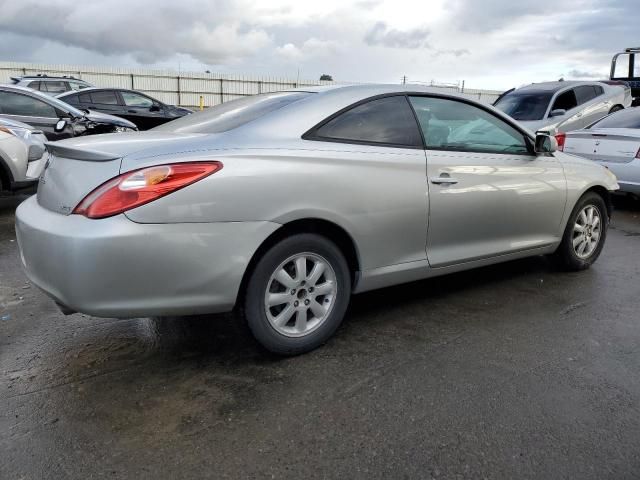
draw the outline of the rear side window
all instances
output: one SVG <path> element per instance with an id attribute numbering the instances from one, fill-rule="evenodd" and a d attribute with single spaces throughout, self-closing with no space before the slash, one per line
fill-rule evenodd
<path id="1" fill-rule="evenodd" d="M 640 129 L 640 108 L 628 108 L 607 116 L 594 124 L 590 128 L 623 128 Z"/>
<path id="2" fill-rule="evenodd" d="M 227 131 L 240 127 L 269 113 L 284 107 L 292 103 L 308 97 L 315 94 L 307 92 L 281 92 L 251 96 L 208 108 L 201 112 L 191 114 L 156 127 L 152 130 L 180 133 L 218 133 Z"/>
<path id="3" fill-rule="evenodd" d="M 351 143 L 379 144 L 403 147 L 422 147 L 422 141 L 416 121 L 406 96 L 391 96 L 383 98 L 372 100 L 354 107 L 328 121 L 318 128 L 308 137 L 312 139 L 329 140 Z"/>
<path id="4" fill-rule="evenodd" d="M 64 92 L 68 90 L 66 81 L 46 81 L 41 83 L 41 90 L 53 94 L 59 94 Z"/>
<path id="5" fill-rule="evenodd" d="M 573 89 L 570 89 L 557 97 L 553 105 L 551 110 L 563 109 L 568 111 L 578 106 L 575 93 Z"/>
<path id="6" fill-rule="evenodd" d="M 81 103 L 85 103 L 89 104 L 92 103 L 91 100 L 91 95 L 88 93 L 83 93 L 78 95 L 78 98 Z"/>
<path id="7" fill-rule="evenodd" d="M 107 91 L 96 91 L 90 93 L 92 99 L 92 103 L 98 104 L 115 105 L 119 104 L 117 95 L 114 91 L 110 91 L 106 90 Z"/>
<path id="8" fill-rule="evenodd" d="M 41 82 L 39 81 L 32 81 L 26 86 L 29 88 L 31 88 L 37 90 L 41 90 Z"/>
<path id="9" fill-rule="evenodd" d="M 42 101 L 29 96 L 11 92 L 0 91 L 0 114 L 35 117 L 57 118 L 58 116 L 54 107 Z"/>
<path id="10" fill-rule="evenodd" d="M 578 105 L 581 105 L 592 100 L 597 96 L 596 92 L 595 87 L 590 85 L 584 86 L 579 86 L 575 88 L 575 93 Z"/>
<path id="11" fill-rule="evenodd" d="M 88 88 L 88 87 L 89 86 L 84 83 L 76 81 L 69 81 L 68 83 L 71 89 L 76 91 Z"/>
<path id="12" fill-rule="evenodd" d="M 73 105 L 77 105 L 79 101 L 78 99 L 78 95 L 67 95 L 59 99 L 66 103 Z"/>
<path id="13" fill-rule="evenodd" d="M 602 86 L 598 85 L 597 85 L 595 86 L 594 87 L 596 92 L 596 96 L 598 96 L 604 94 L 604 88 Z"/>

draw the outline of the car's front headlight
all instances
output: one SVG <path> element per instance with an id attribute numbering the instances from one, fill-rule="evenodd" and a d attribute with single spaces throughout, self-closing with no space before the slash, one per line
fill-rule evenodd
<path id="1" fill-rule="evenodd" d="M 30 139 L 32 133 L 30 129 L 20 127 L 6 126 L 0 126 L 0 131 L 13 135 L 21 139 L 26 141 Z"/>
<path id="2" fill-rule="evenodd" d="M 137 129 L 124 126 L 115 126 L 114 132 L 118 133 L 125 132 L 130 132 L 137 131 Z"/>

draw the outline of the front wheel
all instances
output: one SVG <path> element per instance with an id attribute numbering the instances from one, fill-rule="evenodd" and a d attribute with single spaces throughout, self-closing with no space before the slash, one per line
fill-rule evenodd
<path id="1" fill-rule="evenodd" d="M 280 241 L 265 253 L 255 266 L 248 283 L 244 304 L 244 314 L 249 327 L 254 336 L 263 347 L 274 353 L 284 355 L 296 355 L 315 349 L 330 338 L 343 320 L 351 296 L 351 278 L 348 266 L 343 254 L 333 242 L 317 234 L 297 234 Z"/>
<path id="2" fill-rule="evenodd" d="M 556 258 L 565 269 L 574 271 L 587 269 L 596 261 L 602 250 L 606 237 L 609 220 L 607 208 L 604 199 L 595 192 L 588 192 L 580 198 L 573 210 L 567 224 L 562 241 L 555 254 Z"/>

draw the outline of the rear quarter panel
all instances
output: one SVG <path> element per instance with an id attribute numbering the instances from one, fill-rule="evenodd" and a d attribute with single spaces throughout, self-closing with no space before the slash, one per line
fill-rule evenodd
<path id="1" fill-rule="evenodd" d="M 341 227 L 351 235 L 357 247 L 362 270 L 426 259 L 427 204 L 426 163 L 424 150 L 339 144 L 301 140 L 297 148 L 222 150 L 179 155 L 179 161 L 220 160 L 224 165 L 223 169 L 209 177 L 170 195 L 125 213 L 132 221 L 144 223 L 219 222 L 267 221 L 283 224 L 300 219 L 316 218 L 329 221 Z M 178 159 L 169 157 L 148 159 L 151 164 L 169 163 Z M 137 167 L 146 166 L 139 161 Z"/>

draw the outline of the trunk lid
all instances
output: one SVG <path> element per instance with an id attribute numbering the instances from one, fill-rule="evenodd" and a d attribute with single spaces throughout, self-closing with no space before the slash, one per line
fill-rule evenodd
<path id="1" fill-rule="evenodd" d="M 621 163 L 629 163 L 634 160 L 640 148 L 640 132 L 635 129 L 606 129 L 595 129 L 581 130 L 567 133 L 564 148 L 565 152 L 581 156 L 598 162 Z"/>
<path id="2" fill-rule="evenodd" d="M 85 196 L 105 182 L 119 175 L 123 158 L 130 155 L 143 156 L 151 156 L 160 151 L 174 151 L 184 149 L 194 137 L 203 137 L 202 133 L 190 135 L 159 132 L 134 132 L 80 137 L 46 144 L 48 157 L 38 185 L 37 198 L 39 204 L 46 209 L 68 216 Z M 127 167 L 124 171 L 131 170 Z"/>

